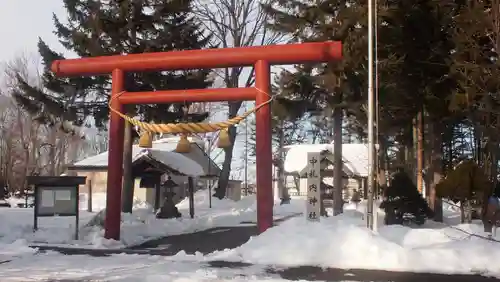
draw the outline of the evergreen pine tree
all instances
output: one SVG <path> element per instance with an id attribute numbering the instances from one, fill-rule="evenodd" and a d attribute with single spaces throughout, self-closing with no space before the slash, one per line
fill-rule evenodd
<path id="1" fill-rule="evenodd" d="M 191 1 L 181 0 L 126 0 L 122 1 L 110 0 L 63 0 L 68 16 L 66 25 L 54 14 L 55 33 L 59 38 L 61 43 L 68 51 L 73 52 L 82 57 L 180 50 L 199 49 L 207 46 L 209 38 L 193 19 L 191 15 Z M 45 67 L 44 76 L 45 88 L 59 101 L 69 101 L 79 115 L 73 114 L 76 124 L 81 124 L 87 116 L 92 116 L 97 127 L 103 128 L 108 118 L 108 101 L 110 90 L 110 76 L 102 76 L 67 78 L 57 78 L 50 70 L 51 63 L 56 59 L 65 59 L 62 55 L 53 51 L 40 38 L 38 48 Z M 207 80 L 208 71 L 203 70 L 176 72 L 150 72 L 128 73 L 125 86 L 127 91 L 151 91 L 165 89 L 205 88 L 211 84 Z M 149 105 L 147 106 L 138 106 L 136 110 L 128 110 L 139 114 L 146 120 L 153 120 L 157 122 L 175 122 L 183 119 L 182 105 Z M 42 93 L 31 95 L 26 90 L 25 98 L 40 102 Z M 44 104 L 49 112 L 58 111 L 49 104 Z M 204 115 L 196 119 L 203 119 Z"/>
<path id="2" fill-rule="evenodd" d="M 272 86 L 275 98 L 271 106 L 271 118 L 272 142 L 275 166 L 280 166 L 278 158 L 279 158 L 280 143 L 285 146 L 304 142 L 306 138 L 305 133 L 303 115 L 305 114 L 304 105 L 311 105 L 311 103 L 302 103 L 300 104 L 286 96 L 282 92 L 283 88 L 279 86 L 280 82 L 279 77 Z M 256 156 L 255 146 L 256 144 L 255 135 L 249 135 L 249 141 L 250 147 L 249 154 L 254 157 Z M 255 120 L 252 119 L 249 124 L 250 129 L 255 131 Z M 281 136 L 279 135 L 283 135 L 283 142 L 280 142 Z"/>
<path id="3" fill-rule="evenodd" d="M 384 190 L 384 200 L 380 206 L 385 212 L 385 224 L 402 224 L 408 221 L 414 222 L 419 225 L 425 223 L 425 219 L 433 215 L 432 211 L 425 200 L 419 192 L 416 186 L 406 172 L 401 170 L 392 175 L 391 185 Z"/>
<path id="4" fill-rule="evenodd" d="M 191 0 L 64 0 L 68 23 L 64 23 L 54 14 L 55 33 L 59 38 L 60 43 L 69 51 L 81 57 L 85 57 L 198 49 L 208 46 L 210 38 L 194 19 L 191 12 Z M 82 125 L 90 115 L 98 128 L 105 128 L 109 115 L 108 105 L 111 83 L 110 76 L 75 77 L 71 78 L 58 78 L 49 70 L 54 59 L 65 59 L 62 55 L 55 52 L 40 38 L 38 48 L 45 68 L 43 74 L 46 91 L 32 87 L 24 82 L 25 90 L 16 95 L 18 100 L 28 109 L 38 113 L 43 110 L 43 116 L 61 117 L 61 110 L 65 113 L 64 117 L 78 125 Z M 195 70 L 191 71 L 145 72 L 126 73 L 125 91 L 179 90 L 193 88 L 207 88 L 211 83 L 207 80 L 208 70 Z M 161 104 L 163 105 L 149 105 L 129 106 L 126 110 L 129 114 L 140 115 L 145 121 L 164 122 L 178 122 L 187 119 L 191 121 L 202 121 L 208 117 L 208 113 L 184 115 L 183 107 L 189 104 L 178 105 Z M 124 210 L 131 211 L 132 199 L 126 204 L 124 197 Z M 130 191 L 124 194 L 130 199 L 133 195 Z M 131 150 L 131 146 L 126 145 L 125 153 Z"/>
<path id="5" fill-rule="evenodd" d="M 454 80 L 448 75 L 450 70 L 450 58 L 453 45 L 449 32 L 451 16 L 446 4 L 430 0 L 411 2 L 386 0 L 380 3 L 382 10 L 378 25 L 379 31 L 379 49 L 380 73 L 380 95 L 379 105 L 381 105 L 383 117 L 381 121 L 393 127 L 400 128 L 407 126 L 419 111 L 425 108 L 433 120 L 441 120 L 447 116 L 448 99 L 455 87 Z"/>
<path id="6" fill-rule="evenodd" d="M 365 1 L 353 1 L 349 2 L 328 0 L 305 4 L 298 0 L 281 0 L 275 4 L 266 6 L 266 10 L 272 19 L 271 25 L 276 31 L 291 35 L 291 42 L 308 42 L 334 40 L 343 42 L 343 57 L 341 61 L 322 64 L 304 65 L 296 66 L 296 72 L 282 72 L 279 84 L 281 95 L 277 99 L 291 112 L 296 116 L 306 113 L 346 105 L 360 100 L 364 83 L 364 78 L 366 74 L 366 5 Z M 338 99 L 341 94 L 342 99 Z"/>
<path id="7" fill-rule="evenodd" d="M 366 28 L 366 14 L 367 9 L 365 1 L 338 1 L 330 0 L 307 2 L 296 0 L 280 0 L 271 5 L 267 5 L 266 9 L 272 19 L 272 27 L 291 36 L 291 41 L 298 42 L 324 41 L 333 40 L 343 42 L 343 58 L 338 62 L 330 62 L 322 64 L 311 64 L 297 67 L 297 72 L 290 74 L 290 84 L 285 88 L 289 93 L 289 104 L 294 104 L 300 113 L 303 104 L 309 101 L 309 97 L 314 98 L 311 103 L 314 107 L 307 109 L 309 113 L 321 114 L 328 123 L 329 133 L 334 144 L 334 184 L 335 188 L 333 209 L 335 215 L 342 213 L 343 206 L 342 193 L 342 126 L 344 113 L 350 110 L 346 105 L 360 100 L 364 84 L 366 72 L 367 35 Z"/>

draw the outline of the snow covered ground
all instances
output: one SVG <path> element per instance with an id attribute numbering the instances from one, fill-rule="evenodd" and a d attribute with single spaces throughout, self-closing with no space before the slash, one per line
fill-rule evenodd
<path id="1" fill-rule="evenodd" d="M 174 257 L 163 257 L 139 255 L 116 255 L 106 258 L 78 256 L 62 256 L 54 253 L 15 260 L 15 266 L 0 265 L 0 280 L 4 282 L 25 281 L 109 281 L 132 282 L 202 282 L 231 281 L 235 282 L 254 281 L 277 282 L 289 281 L 266 275 L 262 275 L 263 267 L 258 266 L 249 268 L 242 271 L 236 271 L 232 269 L 208 269 L 194 259 L 190 259 L 181 254 Z"/>
<path id="2" fill-rule="evenodd" d="M 172 235 L 195 232 L 216 227 L 227 227 L 236 226 L 243 222 L 256 222 L 256 209 L 255 196 L 248 196 L 237 202 L 227 199 L 219 200 L 212 197 L 212 208 L 209 208 L 208 191 L 200 191 L 194 195 L 195 215 L 194 219 L 189 218 L 189 200 L 185 199 L 177 205 L 183 217 L 179 219 L 156 219 L 151 208 L 140 202 L 135 202 L 133 214 L 122 214 L 121 238 L 120 242 L 104 239 L 104 231 L 97 227 L 87 227 L 86 225 L 98 212 L 89 213 L 83 210 L 80 211 L 79 234 L 79 240 L 74 240 L 75 226 L 75 217 L 51 217 L 39 218 L 38 230 L 33 233 L 33 209 L 17 208 L 0 208 L 0 255 L 3 246 L 21 241 L 31 244 L 44 245 L 44 244 L 96 248 L 119 248 L 139 244 L 152 239 Z M 278 218 L 291 215 L 301 209 L 303 205 L 299 207 L 295 204 L 283 206 L 276 205 L 274 218 Z M 105 206 L 105 194 L 95 194 L 93 198 L 93 206 L 96 211 L 102 210 Z M 85 200 L 79 205 L 83 208 L 87 206 Z"/>
<path id="3" fill-rule="evenodd" d="M 248 262 L 256 264 L 288 266 L 309 265 L 349 269 L 353 268 L 440 273 L 487 273 L 500 277 L 500 264 L 491 262 L 500 261 L 500 243 L 489 241 L 469 234 L 485 235 L 482 231 L 482 226 L 478 224 L 460 224 L 452 228 L 433 222 L 429 222 L 421 228 L 413 229 L 399 225 L 387 226 L 380 226 L 377 235 L 367 229 L 363 220 L 363 205 L 356 209 L 351 206 L 341 216 L 325 218 L 318 224 L 308 222 L 301 218 L 293 218 L 255 238 L 238 248 L 210 255 L 211 259 Z M 446 206 L 447 222 L 456 223 L 458 210 Z M 381 212 L 379 222 L 383 222 Z"/>
<path id="4" fill-rule="evenodd" d="M 238 248 L 221 251 L 206 255 L 188 255 L 182 252 L 173 257 L 163 257 L 143 255 L 113 255 L 109 257 L 65 256 L 52 252 L 34 255 L 34 250 L 26 246 L 28 242 L 40 241 L 89 245 L 94 246 L 118 246 L 139 242 L 149 238 L 206 229 L 216 227 L 238 225 L 241 221 L 255 221 L 255 197 L 248 197 L 239 202 L 214 200 L 212 209 L 208 209 L 207 196 L 198 192 L 195 203 L 197 216 L 194 220 L 188 219 L 187 200 L 178 205 L 184 216 L 181 220 L 156 220 L 151 215 L 139 214 L 140 208 L 132 217 L 124 219 L 122 230 L 125 239 L 121 242 L 109 242 L 102 240 L 102 231 L 96 231 L 80 242 L 71 241 L 71 219 L 52 218 L 41 224 L 42 231 L 31 233 L 31 216 L 28 209 L 0 209 L 0 222 L 4 223 L 0 230 L 0 260 L 13 259 L 12 263 L 0 264 L 0 281 L 18 281 L 22 278 L 41 281 L 49 279 L 103 279 L 117 281 L 283 281 L 271 276 L 263 276 L 264 265 L 291 266 L 309 265 L 325 267 L 377 269 L 442 273 L 477 273 L 500 277 L 500 244 L 467 234 L 484 235 L 479 224 L 459 224 L 459 210 L 450 206 L 445 206 L 446 224 L 430 222 L 420 228 L 413 229 L 401 226 L 380 226 L 376 234 L 365 228 L 363 217 L 364 206 L 347 206 L 344 215 L 323 219 L 318 223 L 306 222 L 304 217 L 292 218 L 254 238 Z M 249 262 L 257 265 L 243 270 L 205 268 L 203 264 L 214 260 Z M 293 199 L 291 205 L 275 206 L 275 215 L 282 216 L 302 212 L 305 206 L 303 199 Z M 383 213 L 379 212 L 379 223 L 382 223 Z M 67 226 L 59 225 L 64 220 Z"/>

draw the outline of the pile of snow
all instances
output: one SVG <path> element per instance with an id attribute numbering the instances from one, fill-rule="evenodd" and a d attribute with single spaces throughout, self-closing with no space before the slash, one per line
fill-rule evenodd
<path id="1" fill-rule="evenodd" d="M 0 244 L 11 244 L 20 239 L 30 244 L 43 245 L 47 244 L 77 247 L 104 248 L 119 248 L 139 244 L 149 240 L 171 235 L 175 235 L 199 231 L 217 227 L 227 227 L 239 225 L 243 222 L 256 222 L 256 205 L 255 196 L 248 196 L 239 201 L 212 198 L 212 205 L 210 209 L 208 192 L 202 190 L 195 193 L 194 202 L 195 217 L 191 219 L 189 213 L 189 199 L 184 199 L 177 206 L 182 214 L 182 218 L 176 219 L 157 219 L 150 206 L 142 202 L 136 201 L 134 205 L 134 210 L 132 214 L 122 214 L 121 235 L 120 241 L 109 240 L 104 238 L 104 230 L 99 226 L 86 226 L 94 218 L 99 210 L 105 208 L 105 194 L 94 194 L 92 199 L 94 212 L 80 211 L 79 234 L 79 240 L 74 240 L 75 226 L 75 217 L 45 217 L 39 218 L 38 230 L 33 233 L 33 209 L 8 208 L 0 209 Z M 302 212 L 305 206 L 303 200 L 296 200 L 293 205 L 276 206 L 275 217 L 279 218 Z M 86 199 L 82 198 L 80 202 L 81 209 L 86 209 Z M 0 245 L 0 253 L 3 246 Z"/>
<path id="2" fill-rule="evenodd" d="M 294 266 L 308 265 L 325 267 L 373 269 L 440 273 L 479 273 L 500 276 L 500 264 L 494 262 L 500 260 L 500 244 L 477 237 L 468 235 L 455 228 L 471 233 L 484 235 L 480 224 L 463 224 L 451 228 L 441 224 L 431 223 L 432 228 L 426 226 L 417 229 L 401 226 L 380 226 L 377 234 L 366 228 L 366 224 L 363 220 L 363 208 L 346 210 L 343 215 L 322 219 L 319 223 L 307 221 L 301 217 L 291 219 L 269 230 L 236 249 L 211 254 L 209 259 L 239 261 L 267 265 Z"/>
<path id="3" fill-rule="evenodd" d="M 95 211 L 100 211 L 105 209 L 106 205 L 106 193 L 102 192 L 98 192 L 96 193 L 92 193 L 92 210 Z M 87 193 L 81 193 L 79 196 L 79 204 L 80 210 L 87 210 L 89 198 Z M 136 204 L 140 206 L 141 204 L 136 199 Z"/>
<path id="4" fill-rule="evenodd" d="M 27 202 L 28 206 L 29 205 L 33 204 L 34 200 L 34 197 L 30 197 L 27 199 L 23 197 L 19 197 L 13 196 L 6 199 L 5 200 L 6 202 L 10 204 L 12 208 L 18 208 L 21 204 L 21 206 L 25 206 Z"/>
<path id="5" fill-rule="evenodd" d="M 26 256 L 30 256 L 37 252 L 36 251 L 36 250 L 27 246 L 27 242 L 26 241 L 22 239 L 18 239 L 11 243 L 10 244 L 0 243 L 0 263 L 8 261 L 13 259 L 14 258 L 20 258 Z"/>

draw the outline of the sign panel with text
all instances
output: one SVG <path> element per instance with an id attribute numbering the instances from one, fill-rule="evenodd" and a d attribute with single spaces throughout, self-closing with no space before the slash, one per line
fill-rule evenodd
<path id="1" fill-rule="evenodd" d="M 306 170 L 307 178 L 307 189 L 306 212 L 306 216 L 309 221 L 320 221 L 321 205 L 321 193 L 320 189 L 321 185 L 321 165 L 320 167 L 321 159 L 321 153 L 317 152 L 308 152 L 308 162 Z"/>

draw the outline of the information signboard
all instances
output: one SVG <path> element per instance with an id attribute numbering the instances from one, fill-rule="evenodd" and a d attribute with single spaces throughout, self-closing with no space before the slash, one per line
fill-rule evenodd
<path id="1" fill-rule="evenodd" d="M 37 215 L 41 217 L 54 216 L 76 216 L 78 213 L 78 207 L 79 203 L 78 198 L 78 187 L 72 186 L 39 186 L 35 188 L 35 202 L 39 204 L 35 204 Z"/>
<path id="2" fill-rule="evenodd" d="M 75 216 L 75 239 L 78 239 L 79 217 L 79 185 L 85 184 L 86 180 L 86 177 L 73 176 L 61 176 L 57 177 L 49 176 L 30 176 L 28 179 L 28 184 L 34 186 L 34 193 L 35 197 L 34 202 L 34 230 L 38 230 L 38 217 L 69 216 Z"/>

